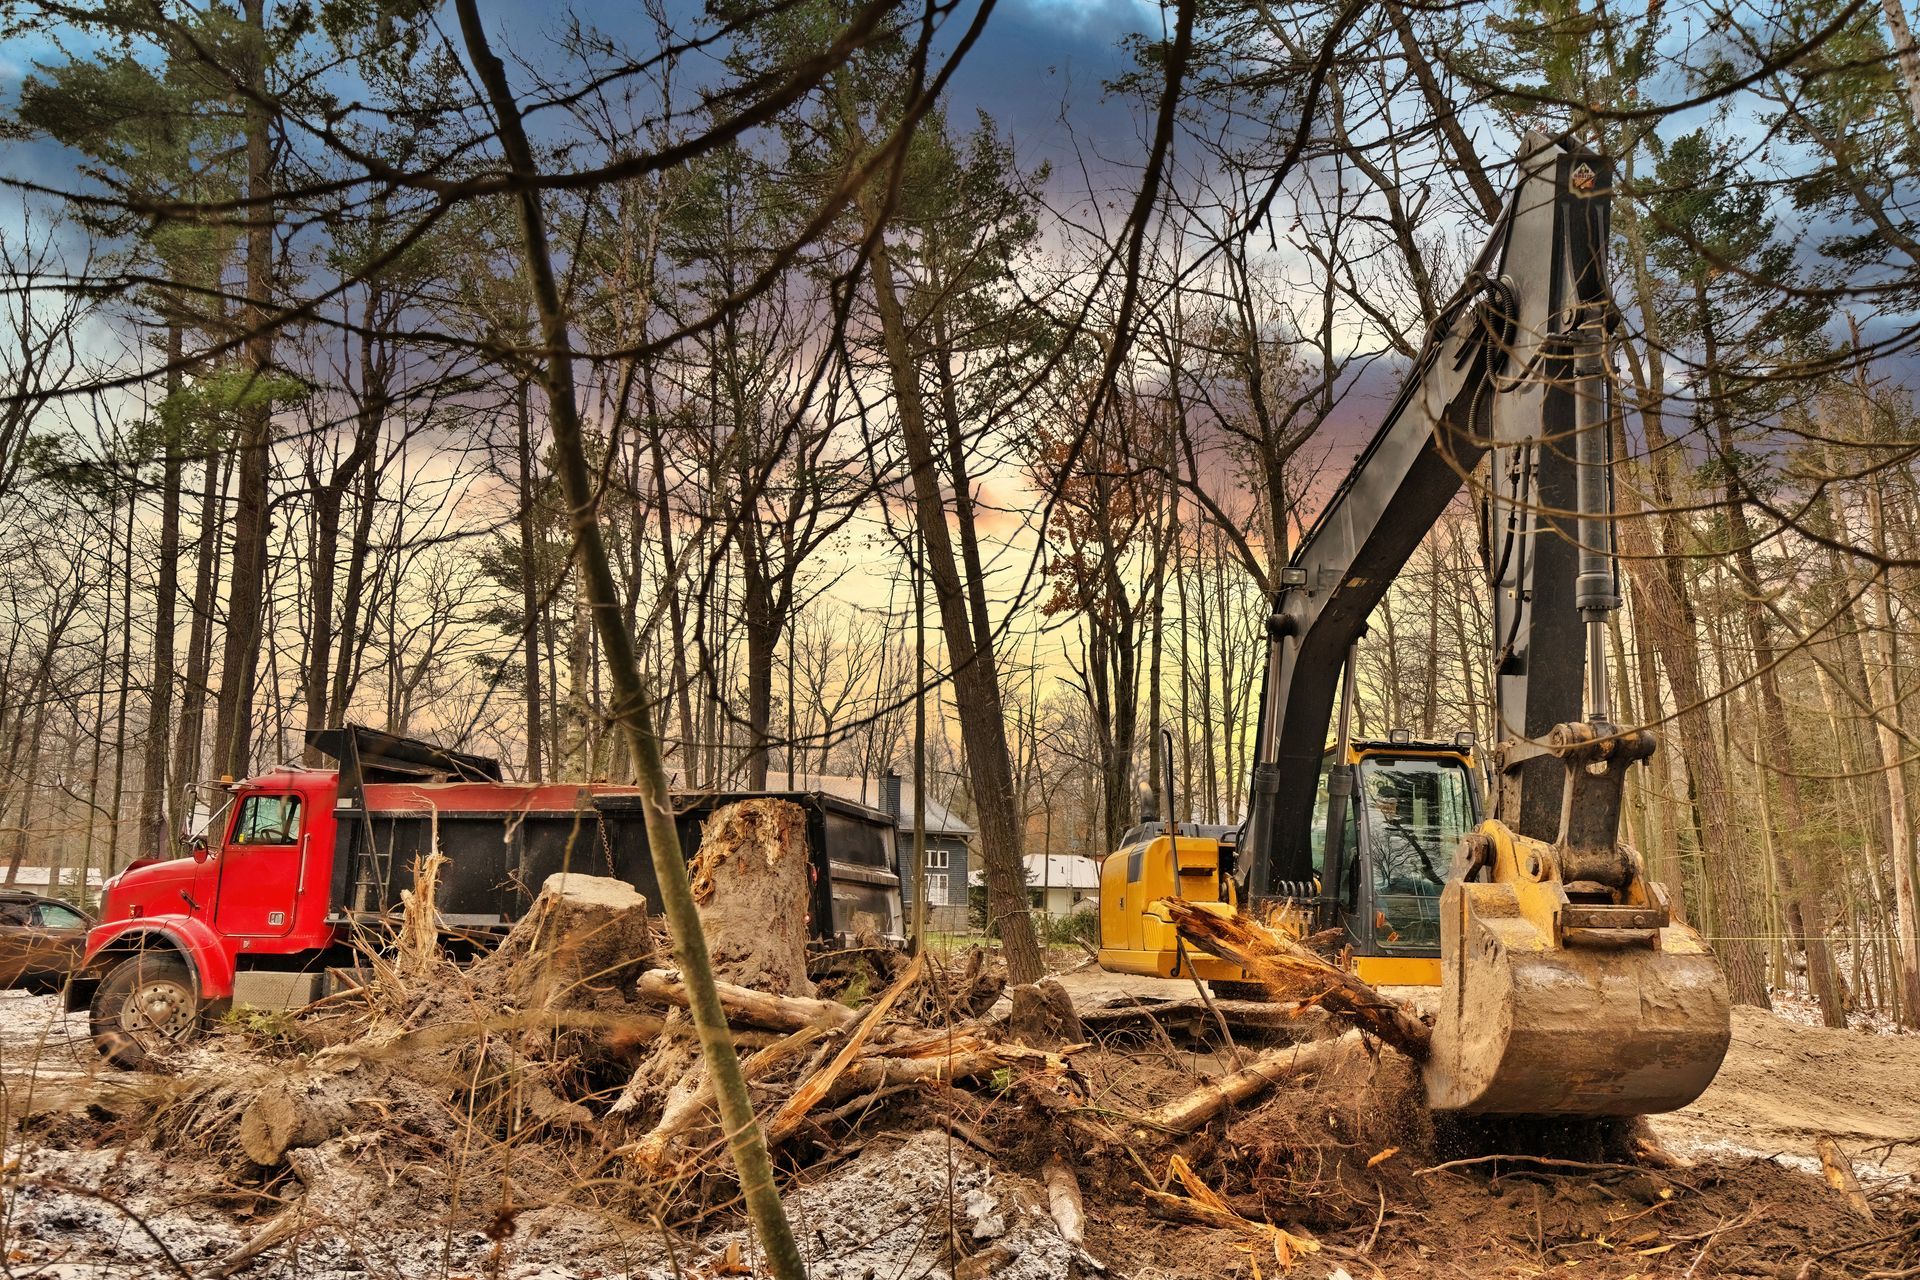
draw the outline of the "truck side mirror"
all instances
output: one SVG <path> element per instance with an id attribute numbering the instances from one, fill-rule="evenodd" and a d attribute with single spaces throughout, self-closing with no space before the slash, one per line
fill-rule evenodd
<path id="1" fill-rule="evenodd" d="M 204 835 L 190 837 L 189 844 L 191 854 L 196 863 L 205 863 L 210 856 L 207 842 Z"/>

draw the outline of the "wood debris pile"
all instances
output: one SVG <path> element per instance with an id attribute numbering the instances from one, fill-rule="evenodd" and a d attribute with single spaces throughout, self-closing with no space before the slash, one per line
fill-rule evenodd
<path id="1" fill-rule="evenodd" d="M 226 1035 L 179 1055 L 149 1093 L 143 1131 L 153 1148 L 214 1158 L 239 1178 L 297 1180 L 286 1220 L 367 1218 L 457 1197 L 456 1182 L 508 1188 L 494 1211 L 512 1214 L 536 1205 L 586 1202 L 636 1218 L 697 1227 L 727 1220 L 736 1192 L 682 980 L 646 902 L 625 882 L 573 874 L 554 875 L 499 947 L 464 968 L 424 939 L 416 917 L 431 900 L 432 865 L 420 867 L 397 944 L 371 955 L 361 989 L 310 1010 L 276 1036 Z M 981 950 L 942 963 L 871 945 L 809 961 L 806 921 L 790 904 L 807 901 L 808 855 L 799 811 L 778 801 L 747 801 L 716 812 L 692 872 L 725 1009 L 768 1143 L 789 1174 L 841 1161 L 858 1151 L 862 1125 L 974 1089 L 988 1096 L 1046 1096 L 1054 1109 L 1086 1104 L 1086 1089 L 1071 1063 L 1086 1042 L 1025 1043 L 987 1016 L 1005 980 Z M 278 1219 L 261 1233 L 263 1250 L 282 1240 L 285 1227 Z"/>
<path id="2" fill-rule="evenodd" d="M 1914 1198 L 1881 1196 L 1869 1223 L 1857 1182 L 1841 1202 L 1817 1180 L 1758 1161 L 1681 1170 L 1618 1143 L 1519 1150 L 1512 1135 L 1462 1137 L 1425 1112 L 1417 1075 L 1427 1024 L 1306 948 L 1250 923 L 1172 907 L 1191 944 L 1234 959 L 1267 982 L 1271 1003 L 1219 1001 L 1201 992 L 1080 1006 L 1054 981 L 1008 991 L 986 952 L 911 958 L 876 942 L 809 958 L 805 925 L 788 906 L 807 899 L 804 833 L 780 802 L 751 801 L 719 811 L 693 870 L 728 1018 L 760 1121 L 823 1276 L 891 1273 L 912 1257 L 912 1272 L 967 1280 L 1103 1273 L 1374 1275 L 1437 1264 L 1435 1247 L 1498 1273 L 1522 1253 L 1539 1268 L 1579 1260 L 1583 1275 L 1657 1274 L 1663 1258 L 1696 1263 L 1708 1252 L 1772 1263 L 1797 1249 L 1880 1266 L 1920 1232 Z M 585 1212 L 647 1225 L 671 1245 L 658 1274 L 752 1274 L 754 1259 L 681 980 L 643 900 L 624 882 L 556 875 L 498 949 L 462 968 L 430 943 L 417 918 L 372 965 L 362 989 L 304 1012 L 290 1035 L 223 1036 L 183 1057 L 151 1093 L 144 1129 L 152 1148 L 203 1155 L 283 1204 L 209 1274 L 235 1274 L 321 1230 L 362 1233 L 423 1212 L 485 1235 L 499 1260 L 544 1223 Z M 431 901 L 431 866 L 410 910 Z M 706 1260 L 683 1272 L 674 1247 Z M 1863 1273 L 1816 1264 L 1806 1275 Z"/>

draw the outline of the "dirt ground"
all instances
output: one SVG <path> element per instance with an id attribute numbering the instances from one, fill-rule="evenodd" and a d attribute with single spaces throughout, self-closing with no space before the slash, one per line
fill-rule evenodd
<path id="1" fill-rule="evenodd" d="M 1774 1156 L 1812 1168 L 1812 1141 L 1822 1133 L 1836 1138 L 1864 1167 L 1877 1166 L 1874 1172 L 1920 1178 L 1920 1035 L 1890 1035 L 1802 1026 L 1759 1010 L 1737 1007 L 1733 1012 L 1734 1041 L 1716 1079 L 1704 1095 L 1687 1109 L 1651 1121 L 1664 1142 L 1690 1155 L 1747 1154 Z"/>
<path id="2" fill-rule="evenodd" d="M 786 1199 L 815 1280 L 1042 1280 L 1053 1276 L 1248 1277 L 1287 1274 L 1321 1280 L 1384 1276 L 1644 1278 L 1734 1275 L 1889 1280 L 1920 1275 L 1920 1038 L 1812 1028 L 1742 1009 L 1721 1078 L 1693 1107 L 1653 1122 L 1659 1139 L 1695 1165 L 1672 1171 L 1607 1160 L 1575 1170 L 1506 1159 L 1433 1128 L 1405 1060 L 1357 1051 L 1319 1079 L 1277 1094 L 1180 1145 L 1179 1155 L 1256 1233 L 1178 1221 L 1143 1204 L 1145 1184 L 1178 1190 L 1165 1149 L 1141 1143 L 1076 1156 L 1057 1119 L 1037 1118 L 1015 1093 L 945 1091 L 868 1117 L 839 1152 L 792 1176 Z M 460 1151 L 422 1160 L 370 1132 L 336 1145 L 335 1158 L 384 1171 L 386 1194 L 334 1219 L 308 1222 L 252 1260 L 230 1261 L 292 1197 L 292 1178 L 167 1154 L 114 1120 L 151 1079 L 98 1068 L 82 1027 L 48 999 L 0 992 L 0 1104 L 7 1116 L 0 1274 L 57 1277 L 315 1277 L 326 1280 L 485 1276 L 532 1280 L 758 1274 L 738 1221 L 724 1213 L 668 1229 L 665 1216 L 610 1212 L 587 1195 L 541 1198 L 510 1178 L 487 1185 L 462 1184 Z M 1130 1115 L 1229 1065 L 1217 1050 L 1160 1039 L 1092 1049 L 1081 1058 L 1091 1109 L 1108 1118 Z M 1089 1222 L 1084 1248 L 1063 1241 L 1048 1211 L 1040 1164 L 1061 1151 L 1076 1159 Z M 1813 1138 L 1833 1134 L 1854 1159 L 1879 1220 L 1863 1223 L 1811 1172 Z M 1080 970 L 1062 981 L 1084 1007 L 1129 994 L 1182 998 L 1168 985 Z"/>

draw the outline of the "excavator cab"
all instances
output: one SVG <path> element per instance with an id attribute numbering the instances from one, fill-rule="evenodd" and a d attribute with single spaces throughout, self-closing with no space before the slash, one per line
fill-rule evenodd
<path id="1" fill-rule="evenodd" d="M 1481 822 L 1483 804 L 1468 734 L 1449 742 L 1415 742 L 1407 731 L 1395 730 L 1385 739 L 1352 741 L 1346 753 L 1354 778 L 1354 802 L 1348 806 L 1333 916 L 1321 925 L 1343 928 L 1356 974 L 1373 985 L 1439 986 L 1440 980 L 1440 900 L 1456 848 Z M 1336 744 L 1324 757 L 1311 834 L 1316 889 L 1325 886 L 1330 772 L 1339 748 Z"/>

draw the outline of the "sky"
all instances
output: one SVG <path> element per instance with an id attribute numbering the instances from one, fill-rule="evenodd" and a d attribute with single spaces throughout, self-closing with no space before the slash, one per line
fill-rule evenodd
<path id="1" fill-rule="evenodd" d="M 1048 188 L 1066 205 L 1083 206 L 1091 192 L 1104 195 L 1122 210 L 1131 198 L 1146 148 L 1142 105 L 1107 93 L 1106 83 L 1134 66 L 1123 42 L 1131 33 L 1157 37 L 1164 32 L 1162 7 L 1139 0 L 999 0 L 984 32 L 953 78 L 946 101 L 947 116 L 958 128 L 970 128 L 975 111 L 989 113 L 1025 171 L 1046 163 L 1054 172 Z M 537 66 L 555 61 L 568 12 L 643 52 L 632 1 L 584 0 L 568 7 L 534 0 L 482 0 L 482 11 L 498 51 Z M 1007 514 L 986 513 L 1002 591 L 1043 589 L 1028 577 L 1038 541 L 1024 475 L 988 475 L 983 501 Z M 828 578 L 842 578 L 832 592 L 847 602 L 886 608 L 894 553 L 873 520 L 858 522 L 840 552 L 821 566 Z M 0 43 L 0 107 L 10 104 L 33 63 L 80 51 L 71 32 L 57 39 L 41 33 Z M 5 143 L 9 170 L 14 176 L 60 188 L 76 184 L 73 157 L 49 142 Z M 1358 442 L 1385 406 L 1393 379 L 1385 375 L 1347 399 L 1335 432 Z M 965 0 L 948 21 L 948 32 L 958 32 L 974 17 L 976 0 Z M 18 227 L 16 202 L 0 199 L 0 230 Z M 450 5 L 436 16 L 442 32 L 457 37 Z M 670 9 L 696 10 L 701 0 L 666 0 Z M 524 89 L 532 78 L 518 67 L 512 77 Z"/>

